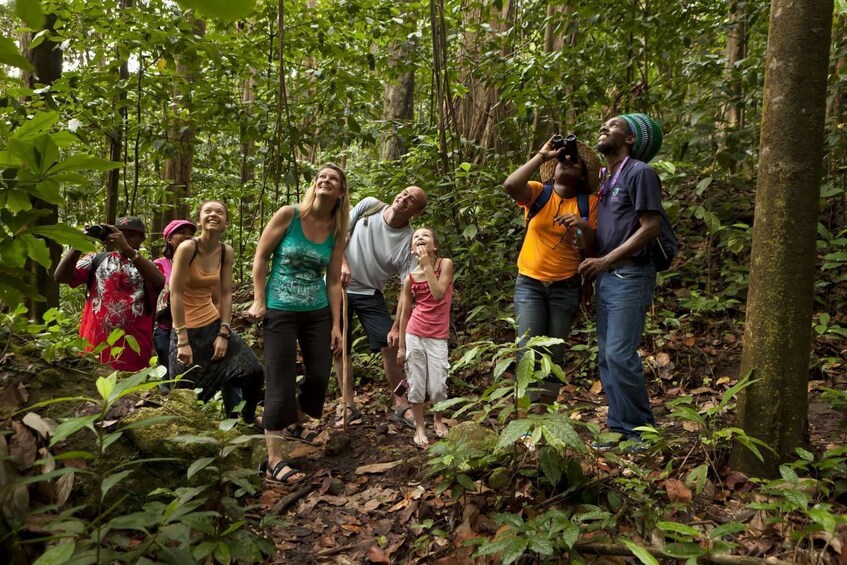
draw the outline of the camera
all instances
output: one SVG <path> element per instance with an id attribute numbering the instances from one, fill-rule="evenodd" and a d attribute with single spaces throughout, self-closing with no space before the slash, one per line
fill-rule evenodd
<path id="1" fill-rule="evenodd" d="M 576 163 L 579 159 L 577 144 L 577 137 L 573 134 L 569 134 L 568 136 L 564 137 L 560 135 L 553 136 L 551 142 L 553 149 L 559 150 L 564 149 L 564 151 L 559 151 L 556 158 L 562 163 L 567 162 L 567 158 L 570 157 L 571 162 Z"/>
<path id="2" fill-rule="evenodd" d="M 112 232 L 112 228 L 108 225 L 104 224 L 94 224 L 96 225 L 89 226 L 84 229 L 84 233 L 88 236 L 97 239 L 101 241 L 105 241 L 106 237 Z"/>

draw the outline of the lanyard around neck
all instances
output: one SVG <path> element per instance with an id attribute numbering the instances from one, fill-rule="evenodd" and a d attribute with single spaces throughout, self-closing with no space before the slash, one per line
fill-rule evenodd
<path id="1" fill-rule="evenodd" d="M 608 171 L 605 167 L 601 172 L 604 178 L 602 186 L 598 193 L 598 197 L 602 199 L 606 192 L 608 188 L 614 187 L 617 180 L 621 172 L 628 161 L 629 157 L 630 156 L 626 156 L 621 162 L 610 179 L 605 178 Z"/>

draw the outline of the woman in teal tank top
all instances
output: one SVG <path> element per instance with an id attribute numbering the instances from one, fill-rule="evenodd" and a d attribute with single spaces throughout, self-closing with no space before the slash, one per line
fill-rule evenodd
<path id="1" fill-rule="evenodd" d="M 317 433 L 304 429 L 301 423 L 305 415 L 321 419 L 334 354 L 341 353 L 342 338 L 340 317 L 342 289 L 340 275 L 345 246 L 349 211 L 349 199 L 346 175 L 340 167 L 327 163 L 320 170 L 314 183 L 307 191 L 302 202 L 293 206 L 284 206 L 277 211 L 263 231 L 255 255 L 253 269 L 254 301 L 249 310 L 250 317 L 264 322 L 264 336 L 266 387 L 263 421 L 269 455 L 259 470 L 268 481 L 293 483 L 305 478 L 304 474 L 292 468 L 282 457 L 282 440 L 289 439 L 314 444 Z M 298 342 L 304 359 L 305 377 L 297 392 L 296 353 Z M 267 262 L 272 258 L 269 275 Z"/>

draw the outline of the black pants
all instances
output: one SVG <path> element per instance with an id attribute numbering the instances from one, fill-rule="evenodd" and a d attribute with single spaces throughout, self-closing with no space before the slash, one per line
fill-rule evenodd
<path id="1" fill-rule="evenodd" d="M 332 321 L 330 308 L 326 307 L 318 310 L 299 312 L 268 309 L 264 322 L 266 384 L 263 423 L 266 430 L 277 431 L 298 422 L 297 408 L 314 418 L 321 418 L 333 360 L 331 348 L 331 335 Z M 305 377 L 297 394 L 296 373 L 297 345 L 299 341 L 305 367 Z"/>

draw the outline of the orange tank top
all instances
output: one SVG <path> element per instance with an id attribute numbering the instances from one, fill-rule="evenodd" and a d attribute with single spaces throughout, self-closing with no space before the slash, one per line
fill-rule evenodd
<path id="1" fill-rule="evenodd" d="M 220 314 L 212 299 L 213 291 L 220 283 L 220 266 L 216 271 L 208 273 L 199 269 L 198 261 L 193 261 L 189 266 L 188 274 L 183 294 L 183 299 L 185 314 L 185 323 L 187 328 L 197 328 L 206 326 L 219 319 Z"/>

